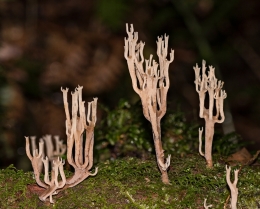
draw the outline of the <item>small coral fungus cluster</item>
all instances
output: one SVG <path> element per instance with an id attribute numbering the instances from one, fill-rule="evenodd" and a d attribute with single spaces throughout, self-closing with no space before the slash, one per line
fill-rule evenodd
<path id="1" fill-rule="evenodd" d="M 90 171 L 93 165 L 94 128 L 96 121 L 96 116 L 97 98 L 88 103 L 88 112 L 86 117 L 84 102 L 82 99 L 82 87 L 78 87 L 72 95 L 72 112 L 70 117 L 67 99 L 67 95 L 68 89 L 62 89 L 66 119 L 67 150 L 67 161 L 74 169 L 74 173 L 70 178 L 66 178 L 63 170 L 64 162 L 59 156 L 65 152 L 64 147 L 61 142 L 56 140 L 56 148 L 57 152 L 53 152 L 51 156 L 45 156 L 44 151 L 44 141 L 46 141 L 46 137 L 40 140 L 39 145 L 39 149 L 36 149 L 35 142 L 35 138 L 31 137 L 33 156 L 30 152 L 30 148 L 29 137 L 26 137 L 26 152 L 28 157 L 31 161 L 34 172 L 35 180 L 39 186 L 45 188 L 45 191 L 39 196 L 40 200 L 45 201 L 49 196 L 49 201 L 53 203 L 52 195 L 58 194 L 61 191 L 69 187 L 72 187 L 78 184 L 84 180 L 89 176 L 93 176 L 97 174 L 98 168 L 92 174 Z M 47 154 L 53 148 L 52 144 L 50 141 L 46 145 Z M 44 167 L 44 180 L 40 180 L 40 175 L 43 165 Z M 49 175 L 49 159 L 52 167 L 50 178 Z M 60 147 L 64 152 L 59 152 Z M 48 136 L 49 140 L 50 136 Z"/>
<path id="2" fill-rule="evenodd" d="M 35 137 L 30 137 L 32 146 L 32 153 L 31 155 L 29 137 L 26 137 L 26 152 L 32 164 L 36 181 L 39 186 L 46 189 L 40 196 L 40 200 L 45 201 L 48 197 L 50 202 L 53 202 L 52 196 L 69 187 L 73 187 L 81 182 L 89 176 L 93 176 L 97 174 L 98 168 L 92 174 L 90 171 L 93 165 L 93 157 L 94 129 L 96 121 L 97 98 L 88 103 L 88 109 L 86 114 L 84 101 L 82 101 L 82 87 L 78 86 L 72 94 L 72 110 L 70 114 L 67 98 L 68 89 L 62 89 L 66 120 L 66 124 L 67 146 L 63 145 L 59 138 L 55 137 L 55 151 L 52 142 L 51 136 L 46 136 L 40 140 L 38 150 L 35 141 Z M 126 24 L 126 29 L 128 36 L 125 40 L 124 52 L 132 82 L 133 89 L 140 97 L 144 116 L 151 124 L 156 155 L 157 163 L 163 183 L 169 184 L 169 180 L 167 171 L 170 165 L 171 154 L 165 159 L 161 136 L 161 119 L 165 115 L 167 107 L 167 93 L 170 86 L 169 75 L 168 71 L 170 63 L 174 60 L 174 51 L 171 50 L 168 59 L 168 36 L 158 37 L 157 48 L 158 63 L 154 60 L 152 54 L 148 60 L 144 59 L 143 52 L 145 43 L 138 41 L 138 33 L 134 31 L 133 24 L 129 28 Z M 216 79 L 213 66 L 209 66 L 209 71 L 206 70 L 206 63 L 203 59 L 202 64 L 202 69 L 196 64 L 194 68 L 195 74 L 195 87 L 199 97 L 200 109 L 199 116 L 205 119 L 205 152 L 202 152 L 202 138 L 203 128 L 199 129 L 199 153 L 205 157 L 208 169 L 213 167 L 212 154 L 212 147 L 214 131 L 214 124 L 223 122 L 225 118 L 223 108 L 223 104 L 227 94 L 222 89 L 224 83 Z M 235 180 L 233 184 L 230 181 L 230 168 L 226 168 L 227 174 L 227 182 L 231 189 L 232 201 L 232 208 L 235 208 L 236 201 L 238 192 L 236 186 L 238 179 L 238 172 L 235 170 Z M 66 178 L 63 170 L 64 162 L 61 158 L 67 148 L 67 161 L 74 169 L 74 173 L 71 177 Z M 40 173 L 44 167 L 44 180 L 40 180 Z M 208 108 L 205 107 L 205 99 L 209 97 Z M 204 208 L 210 208 L 206 205 L 206 199 L 204 203 Z M 49 163 L 52 168 L 49 176 Z"/>

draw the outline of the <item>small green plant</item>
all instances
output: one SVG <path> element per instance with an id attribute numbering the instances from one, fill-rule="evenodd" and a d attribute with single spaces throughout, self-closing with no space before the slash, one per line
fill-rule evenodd
<path id="1" fill-rule="evenodd" d="M 233 153 L 234 153 L 239 150 L 246 146 L 249 143 L 246 143 L 240 135 L 235 132 L 231 132 L 233 133 L 229 133 L 223 136 L 222 134 L 216 133 L 214 139 L 215 137 L 214 141 L 213 152 L 215 152 L 223 156 L 228 156 Z"/>
<path id="2" fill-rule="evenodd" d="M 95 162 L 125 157 L 129 156 L 146 159 L 151 153 L 154 154 L 154 149 L 150 124 L 143 116 L 140 102 L 133 104 L 122 98 L 114 109 L 110 109 L 103 105 L 99 105 L 99 108 L 104 110 L 105 115 L 101 121 L 97 126 L 95 133 Z M 170 109 L 162 120 L 162 130 L 163 146 L 166 152 L 175 155 L 184 156 L 188 154 L 195 153 L 198 151 L 198 132 L 199 124 L 195 123 L 189 123 L 186 119 L 185 114 L 178 108 L 176 109 Z M 245 144 L 240 136 L 236 133 L 231 133 L 223 136 L 223 135 L 217 132 L 214 136 L 214 141 L 213 152 L 225 156 L 227 156 L 242 148 Z"/>
<path id="3" fill-rule="evenodd" d="M 123 157 L 130 156 L 141 158 L 145 158 L 145 156 L 153 151 L 152 141 L 152 137 L 148 130 L 150 129 L 149 124 L 143 117 L 140 107 L 141 106 L 140 102 L 132 105 L 127 100 L 121 99 L 118 104 L 116 108 L 112 110 L 104 106 L 100 106 L 105 112 L 106 116 L 104 118 L 100 123 L 97 128 L 95 134 L 95 152 L 96 160 L 100 161 L 108 159 L 114 159 L 119 157 Z"/>
<path id="4" fill-rule="evenodd" d="M 165 148 L 166 151 L 171 153 L 175 155 L 179 155 L 184 156 L 184 155 L 196 152 L 198 149 L 198 143 L 196 139 L 198 138 L 198 134 L 197 130 L 199 126 L 197 125 L 199 124 L 192 124 L 188 123 L 183 112 L 178 108 L 177 110 L 169 110 L 165 117 L 162 121 L 162 128 L 163 144 Z"/>

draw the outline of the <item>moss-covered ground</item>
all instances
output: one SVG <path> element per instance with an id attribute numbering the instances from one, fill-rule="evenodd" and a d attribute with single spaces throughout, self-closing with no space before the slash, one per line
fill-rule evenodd
<path id="1" fill-rule="evenodd" d="M 45 203 L 41 202 L 36 194 L 38 190 L 34 180 L 32 172 L 24 172 L 16 169 L 12 166 L 0 171 L 0 208 L 59 208 L 63 209 L 76 208 L 132 208 L 169 208 L 184 209 L 189 208 L 196 209 L 203 208 L 203 204 L 204 198 L 207 198 L 207 203 L 213 205 L 213 208 L 223 208 L 230 193 L 225 180 L 225 159 L 214 155 L 215 161 L 214 169 L 206 169 L 204 159 L 197 154 L 191 154 L 184 157 L 172 156 L 171 165 L 169 172 L 169 177 L 171 181 L 171 185 L 165 185 L 161 183 L 159 173 L 154 159 L 142 160 L 135 158 L 128 158 L 112 161 L 108 161 L 98 164 L 99 170 L 98 174 L 94 177 L 90 177 L 77 186 L 63 191 L 56 196 L 54 196 L 55 204 Z M 260 200 L 260 167 L 257 161 L 254 165 L 248 166 L 244 166 L 239 173 L 239 180 L 237 186 L 239 190 L 238 208 L 248 209 L 259 208 Z M 232 169 L 232 175 L 235 168 L 241 168 L 235 165 Z"/>

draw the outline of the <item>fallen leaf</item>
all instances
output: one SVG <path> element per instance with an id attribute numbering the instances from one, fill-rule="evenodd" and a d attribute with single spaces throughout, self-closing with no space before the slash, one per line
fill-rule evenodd
<path id="1" fill-rule="evenodd" d="M 235 165 L 239 164 L 246 165 L 248 161 L 252 158 L 252 156 L 248 151 L 246 148 L 242 148 L 242 149 L 233 154 L 227 158 L 227 163 L 228 161 L 229 165 Z"/>
<path id="2" fill-rule="evenodd" d="M 31 184 L 27 186 L 30 192 L 38 195 L 38 196 L 42 194 L 46 189 L 38 186 L 37 184 Z"/>
<path id="3" fill-rule="evenodd" d="M 257 158 L 260 153 L 260 150 L 258 150 L 254 156 L 251 155 L 246 148 L 242 148 L 242 149 L 233 154 L 226 159 L 228 160 L 226 160 L 229 165 L 233 166 L 238 164 L 247 165 L 251 165 Z"/>

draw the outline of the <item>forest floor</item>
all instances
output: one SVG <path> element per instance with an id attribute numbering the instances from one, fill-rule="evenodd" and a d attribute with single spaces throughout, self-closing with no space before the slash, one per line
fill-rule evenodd
<path id="1" fill-rule="evenodd" d="M 230 191 L 226 182 L 226 160 L 222 157 L 215 155 L 213 157 L 215 162 L 212 170 L 206 168 L 204 159 L 197 154 L 191 154 L 183 157 L 176 156 L 172 156 L 171 164 L 169 172 L 170 185 L 165 185 L 161 182 L 160 175 L 154 159 L 143 160 L 135 158 L 124 158 L 97 164 L 99 171 L 95 177 L 89 177 L 80 184 L 72 188 L 67 189 L 54 196 L 55 204 L 50 204 L 48 201 L 44 202 L 40 201 L 37 194 L 43 191 L 34 181 L 32 172 L 24 172 L 13 167 L 12 165 L 7 168 L 0 171 L 0 209 L 25 208 L 60 208 L 64 209 L 77 208 L 109 208 L 113 209 L 126 208 L 139 208 L 146 209 L 150 208 L 199 209 L 203 209 L 204 199 L 207 198 L 207 205 L 212 204 L 212 208 L 230 208 Z M 231 173 L 231 180 L 233 183 L 234 173 L 234 169 L 240 169 L 239 174 L 237 187 L 239 191 L 237 204 L 238 208 L 248 209 L 259 208 L 260 202 L 260 166 L 258 160 L 250 166 L 233 165 Z M 67 171 L 66 175 L 71 174 Z"/>

